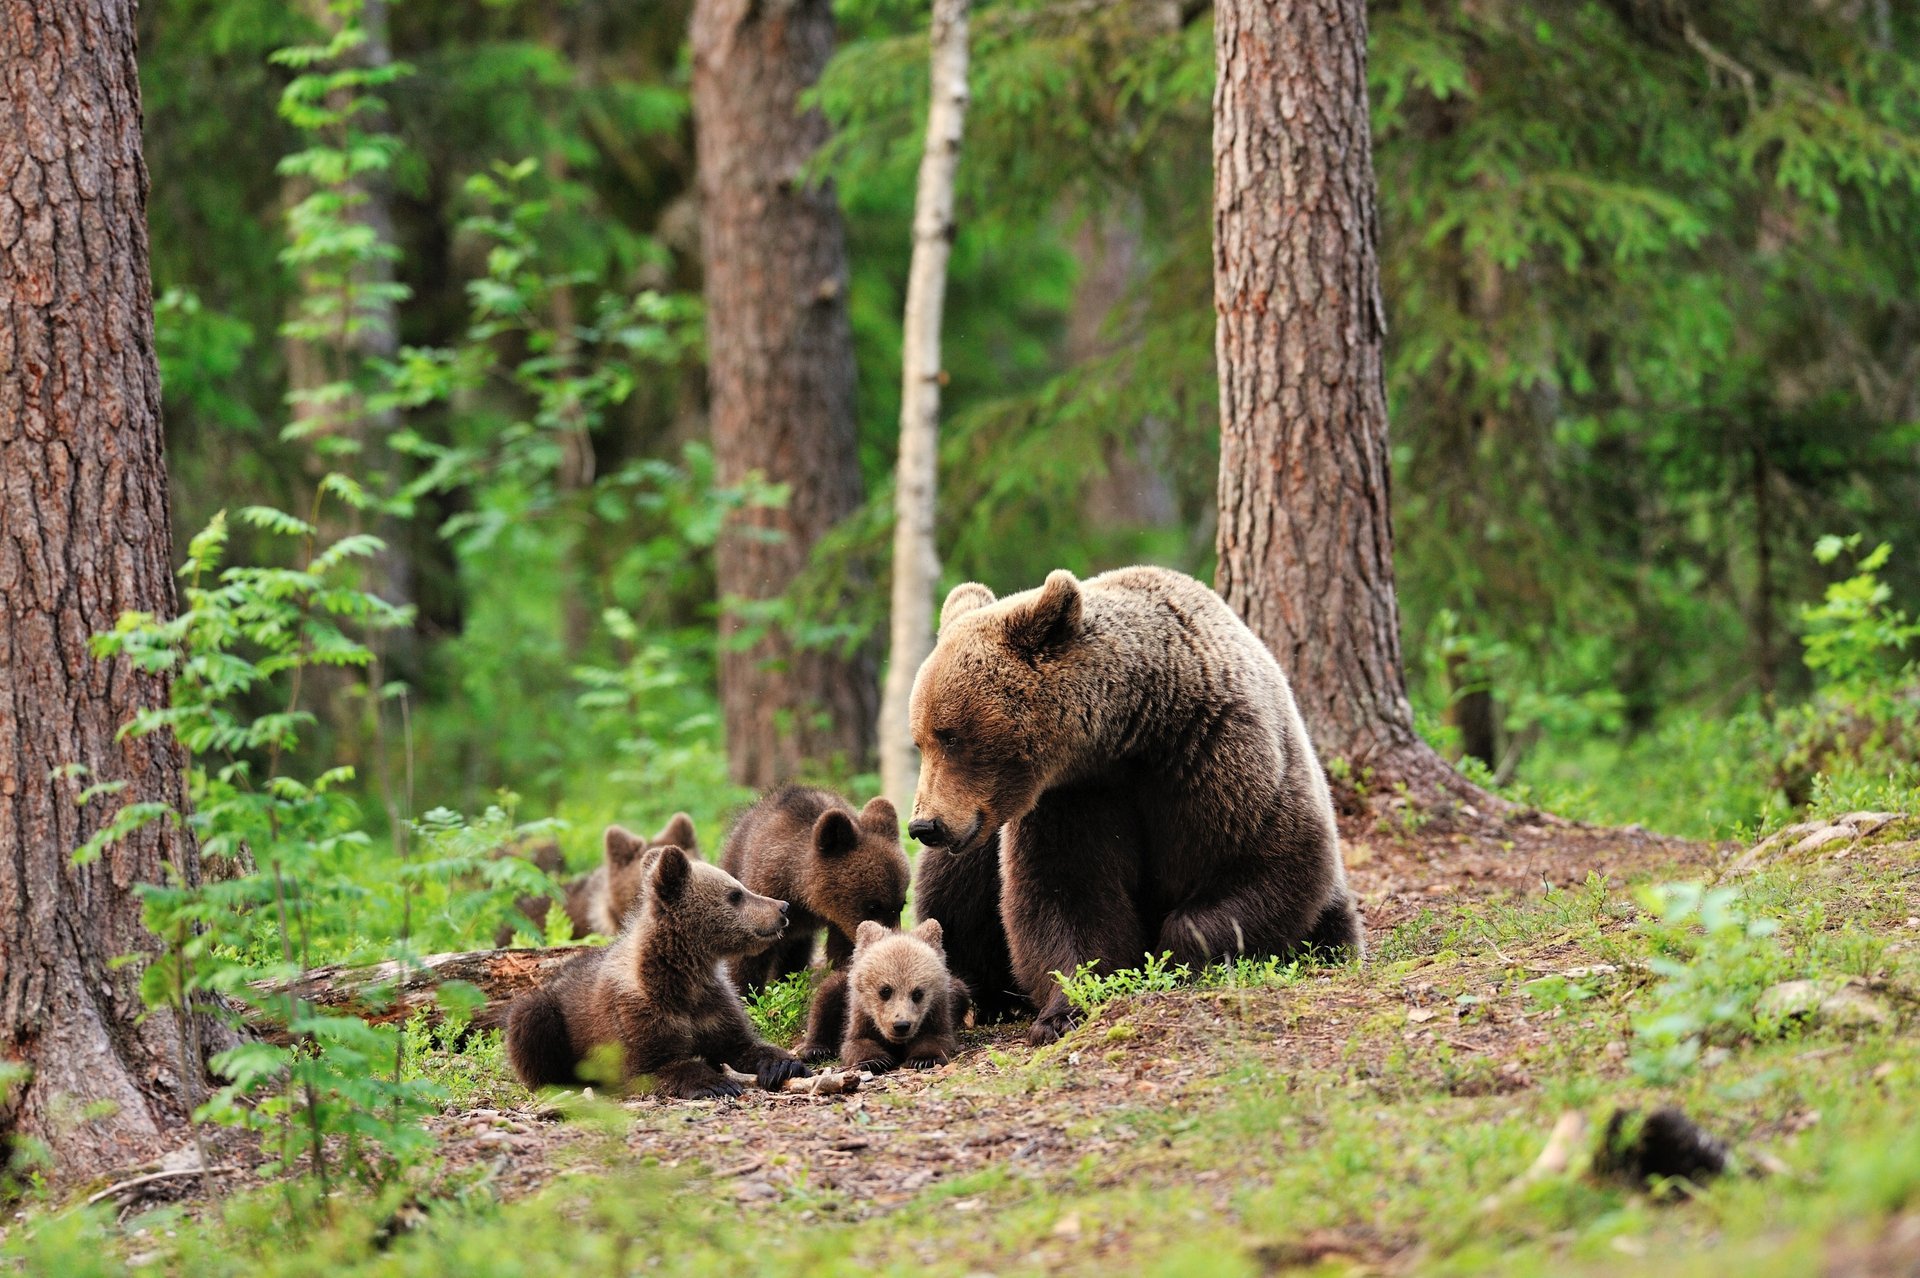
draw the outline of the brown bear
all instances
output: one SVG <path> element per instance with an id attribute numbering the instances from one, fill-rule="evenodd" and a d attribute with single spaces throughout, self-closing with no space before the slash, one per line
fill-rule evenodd
<path id="1" fill-rule="evenodd" d="M 846 976 L 849 990 L 847 1026 L 839 1057 L 850 1068 L 878 1073 L 903 1065 L 912 1068 L 932 1068 L 946 1063 L 958 1050 L 955 1026 L 964 1018 L 969 1000 L 965 985 L 950 976 L 943 956 L 941 923 L 929 919 L 907 932 L 893 931 L 876 922 L 863 922 L 856 932 L 856 947 Z"/>
<path id="2" fill-rule="evenodd" d="M 619 932 L 640 891 L 642 882 L 640 862 L 646 850 L 675 845 L 697 857 L 697 838 L 691 818 L 684 812 L 677 812 L 653 839 L 645 839 L 618 825 L 609 826 L 603 839 L 603 862 L 589 873 L 566 882 L 561 904 L 568 917 L 573 938 L 581 940 L 592 933 L 612 937 Z M 496 947 L 509 946 L 516 928 L 530 924 L 544 935 L 547 914 L 554 902 L 550 897 L 528 895 L 516 901 L 517 916 L 502 924 L 495 936 Z M 546 861 L 535 860 L 544 869 L 556 872 Z M 558 846 L 548 842 L 554 856 L 558 856 Z"/>
<path id="3" fill-rule="evenodd" d="M 972 991 L 971 1006 L 977 1021 L 984 1024 L 1032 1010 L 1013 974 L 1011 959 L 1000 914 L 1000 832 L 996 829 L 979 851 L 959 856 L 944 847 L 924 846 L 915 862 L 913 896 L 917 921 L 939 920 L 949 941 L 946 955 L 952 974 Z"/>
<path id="4" fill-rule="evenodd" d="M 1359 955 L 1363 930 L 1346 885 L 1330 793 L 1284 675 L 1269 651 L 1211 589 L 1182 573 L 1134 566 L 1082 581 L 1060 569 L 1041 586 L 998 601 L 985 586 L 970 582 L 949 593 L 934 650 L 916 675 L 909 717 L 922 762 L 910 834 L 953 860 L 986 855 L 998 831 L 1000 920 L 1014 976 L 1039 1013 L 1029 1036 L 1036 1046 L 1056 1040 L 1076 1017 L 1053 975 L 1093 961 L 1104 971 L 1137 965 L 1147 953 L 1167 952 L 1194 969 L 1234 956 L 1289 955 L 1307 949 Z M 998 938 L 960 935 L 949 924 L 946 939 L 961 975 L 993 961 Z M 979 904 L 979 889 L 963 902 L 923 879 L 917 911 L 942 922 Z"/>
<path id="5" fill-rule="evenodd" d="M 736 961 L 732 972 L 737 990 L 744 993 L 810 967 L 817 930 L 825 926 L 828 976 L 815 993 L 800 1054 L 819 1060 L 833 1055 L 845 1025 L 845 967 L 854 949 L 853 935 L 863 922 L 876 921 L 891 929 L 900 922 L 911 871 L 901 845 L 897 812 L 888 799 L 876 797 L 857 813 L 842 797 L 822 789 L 789 785 L 762 798 L 733 826 L 722 852 L 721 865 L 754 891 L 790 901 L 792 926 L 786 939 L 764 953 Z"/>
<path id="6" fill-rule="evenodd" d="M 543 986 L 518 998 L 509 1010 L 505 1043 L 510 1064 L 527 1087 L 575 1085 L 581 1063 L 598 1050 L 618 1046 L 622 1081 L 650 1075 L 657 1094 L 690 1099 L 740 1095 L 741 1087 L 721 1070 L 722 1065 L 755 1074 L 760 1086 L 777 1090 L 785 1080 L 811 1073 L 794 1055 L 759 1038 L 719 966 L 728 960 L 762 951 L 777 942 L 787 926 L 788 904 L 749 892 L 724 870 L 692 859 L 677 845 L 648 851 L 642 859 L 642 900 L 613 944 L 575 958 Z"/>

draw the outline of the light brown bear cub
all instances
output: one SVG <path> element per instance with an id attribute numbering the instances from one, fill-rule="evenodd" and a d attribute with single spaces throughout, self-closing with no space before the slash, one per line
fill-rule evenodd
<path id="1" fill-rule="evenodd" d="M 845 1027 L 845 968 L 854 950 L 854 934 L 865 922 L 878 922 L 890 931 L 900 923 L 911 870 L 901 847 L 897 810 L 884 798 L 875 798 L 859 811 L 830 791 L 790 785 L 763 798 L 736 823 L 722 852 L 722 865 L 753 891 L 790 900 L 792 907 L 788 937 L 758 956 L 735 961 L 733 972 L 736 988 L 743 993 L 807 969 L 813 958 L 815 932 L 825 927 L 828 976 L 815 994 L 800 1054 L 818 1060 L 832 1055 Z"/>
<path id="2" fill-rule="evenodd" d="M 647 851 L 674 845 L 698 857 L 697 839 L 691 817 L 680 811 L 651 839 L 646 839 L 618 825 L 610 826 L 604 835 L 602 863 L 590 872 L 566 882 L 561 906 L 568 916 L 572 938 L 581 939 L 594 933 L 611 937 L 617 935 L 639 894 L 643 883 L 641 861 Z M 530 922 L 536 931 L 545 932 L 545 921 L 554 902 L 546 896 L 525 896 L 516 901 L 517 916 L 502 924 L 495 936 L 496 947 L 510 945 L 516 928 Z M 530 850 L 535 864 L 555 875 L 561 868 L 558 845 L 549 841 Z"/>
<path id="3" fill-rule="evenodd" d="M 657 1094 L 689 1099 L 739 1095 L 742 1087 L 723 1072 L 722 1065 L 753 1074 L 769 1090 L 810 1072 L 793 1054 L 758 1038 L 722 968 L 725 961 L 761 952 L 778 940 L 787 925 L 787 903 L 751 893 L 722 869 L 692 859 L 678 846 L 645 853 L 641 904 L 612 945 L 578 957 L 541 988 L 520 997 L 509 1010 L 506 1039 L 509 1062 L 527 1087 L 576 1085 L 580 1064 L 599 1049 L 618 1046 L 622 1081 L 650 1075 Z"/>
<path id="4" fill-rule="evenodd" d="M 948 973 L 944 955 L 941 923 L 929 919 L 908 932 L 894 932 L 873 921 L 860 924 L 847 980 L 850 991 L 846 1033 L 840 1048 L 840 1059 L 851 1069 L 881 1072 L 903 1065 L 913 1068 L 932 1068 L 946 1063 L 957 1052 L 956 1023 L 964 1017 L 968 1002 L 967 988 Z"/>

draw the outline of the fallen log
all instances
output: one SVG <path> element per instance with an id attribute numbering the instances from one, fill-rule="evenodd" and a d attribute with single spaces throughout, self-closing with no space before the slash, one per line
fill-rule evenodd
<path id="1" fill-rule="evenodd" d="M 486 1000 L 470 1020 L 473 1029 L 501 1028 L 511 1000 L 549 978 L 570 960 L 594 947 L 578 945 L 538 949 L 518 948 L 436 954 L 408 963 L 395 960 L 369 965 L 332 964 L 310 970 L 295 980 L 254 982 L 252 989 L 263 995 L 292 996 L 318 1008 L 354 1014 L 375 1025 L 402 1022 L 424 1011 L 430 1024 L 437 1024 L 445 1014 L 435 994 L 442 984 L 458 980 L 476 987 Z M 263 1039 L 286 1042 L 286 1031 L 256 1009 L 243 1018 Z"/>

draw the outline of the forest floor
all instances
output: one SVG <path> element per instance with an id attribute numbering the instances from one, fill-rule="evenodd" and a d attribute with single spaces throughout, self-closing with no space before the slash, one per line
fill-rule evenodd
<path id="1" fill-rule="evenodd" d="M 848 1098 L 749 1093 L 733 1101 L 536 1104 L 503 1072 L 495 1039 L 437 1062 L 459 1102 L 431 1123 L 441 1155 L 406 1191 L 356 1209 L 311 1252 L 258 1259 L 272 1210 L 133 1205 L 122 1211 L 105 1252 L 168 1271 L 433 1273 L 704 1272 L 1609 1273 L 1875 1274 L 1920 1271 L 1920 820 L 1821 822 L 1752 850 L 1674 842 L 1635 832 L 1516 820 L 1499 843 L 1430 831 L 1347 832 L 1351 876 L 1372 929 L 1366 964 L 1295 971 L 1233 987 L 1142 988 L 1106 1002 L 1060 1044 L 1033 1051 L 1021 1023 L 966 1031 L 961 1056 L 940 1070 L 879 1076 Z M 1676 1106 L 1732 1146 L 1732 1173 L 1662 1193 L 1592 1169 L 1600 1131 L 1614 1111 Z M 1676 880 L 1728 886 L 1730 904 L 1660 917 L 1641 887 Z M 1824 982 L 1807 1016 L 1754 1014 L 1762 993 L 1794 978 Z M 1589 1133 L 1536 1164 L 1562 1119 Z M 279 1203 L 266 1187 L 228 1201 Z"/>

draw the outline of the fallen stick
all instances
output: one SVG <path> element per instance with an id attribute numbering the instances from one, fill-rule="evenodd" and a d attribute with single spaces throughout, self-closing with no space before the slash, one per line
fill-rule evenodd
<path id="1" fill-rule="evenodd" d="M 129 1191 L 159 1182 L 189 1177 L 202 1177 L 226 1175 L 239 1171 L 238 1167 L 227 1166 L 204 1169 L 199 1167 L 159 1171 L 131 1178 L 109 1186 L 87 1198 L 84 1205 L 89 1207 L 118 1196 Z"/>
<path id="2" fill-rule="evenodd" d="M 851 1094 L 858 1091 L 865 1076 L 856 1070 L 822 1071 L 804 1078 L 788 1078 L 778 1090 L 784 1093 L 821 1096 Z M 745 1086 L 757 1086 L 757 1077 L 724 1066 L 721 1071 L 730 1079 Z"/>

